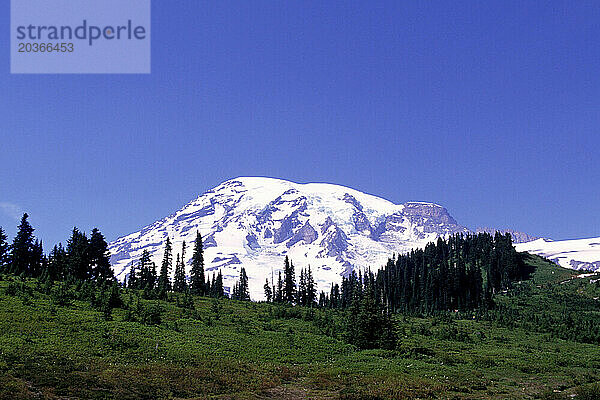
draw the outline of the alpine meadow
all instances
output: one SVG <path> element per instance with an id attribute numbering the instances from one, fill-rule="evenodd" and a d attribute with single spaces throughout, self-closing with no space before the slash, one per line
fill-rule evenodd
<path id="1" fill-rule="evenodd" d="M 481 399 L 600 400 L 600 73 L 600 1 L 411 1 L 407 0 L 313 1 L 9 0 L 0 5 L 3 27 L 0 43 L 6 61 L 0 68 L 0 400 L 344 400 Z"/>

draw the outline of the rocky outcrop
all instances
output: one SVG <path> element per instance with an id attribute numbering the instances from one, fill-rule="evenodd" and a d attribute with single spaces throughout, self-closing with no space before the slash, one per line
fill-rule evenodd
<path id="1" fill-rule="evenodd" d="M 584 262 L 580 261 L 572 260 L 569 263 L 572 269 L 579 270 L 596 271 L 600 270 L 600 259 L 599 261 L 591 262 Z"/>
<path id="2" fill-rule="evenodd" d="M 321 256 L 336 257 L 341 257 L 348 248 L 348 238 L 344 232 L 336 225 L 332 224 L 328 228 L 319 244 L 324 249 L 320 252 Z"/>
<path id="3" fill-rule="evenodd" d="M 316 240 L 318 236 L 317 232 L 312 226 L 308 220 L 292 237 L 286 244 L 288 248 L 301 241 L 305 244 L 309 244 Z"/>
<path id="4" fill-rule="evenodd" d="M 423 226 L 422 232 L 427 233 L 434 233 L 438 235 L 442 235 L 458 233 L 469 233 L 468 229 L 459 225 L 455 219 L 451 216 L 445 208 L 436 204 L 428 203 L 409 202 L 404 204 L 403 215 L 409 220 L 412 225 Z"/>
<path id="5" fill-rule="evenodd" d="M 253 250 L 257 250 L 261 248 L 260 243 L 259 245 L 257 237 L 252 233 L 249 233 L 246 237 L 246 241 L 249 248 Z"/>

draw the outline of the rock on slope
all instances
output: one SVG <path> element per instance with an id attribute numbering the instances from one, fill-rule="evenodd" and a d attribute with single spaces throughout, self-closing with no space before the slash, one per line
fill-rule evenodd
<path id="1" fill-rule="evenodd" d="M 354 268 L 378 268 L 394 253 L 406 252 L 413 248 L 420 247 L 442 235 L 469 231 L 457 223 L 443 207 L 432 203 L 412 202 L 397 205 L 386 200 L 338 185 L 317 183 L 299 184 L 277 179 L 252 177 L 239 177 L 225 182 L 200 196 L 175 213 L 136 232 L 110 243 L 111 261 L 117 277 L 122 280 L 128 274 L 130 266 L 137 261 L 144 249 L 149 251 L 154 262 L 159 265 L 167 236 L 174 242 L 174 253 L 180 252 L 182 241 L 187 241 L 186 266 L 188 273 L 192 247 L 197 229 L 203 235 L 205 250 L 205 266 L 209 276 L 218 270 L 222 271 L 226 287 L 231 287 L 238 277 L 242 265 L 249 274 L 251 297 L 262 298 L 265 279 L 275 279 L 282 266 L 285 255 L 289 255 L 298 270 L 310 266 L 320 289 L 327 290 L 331 282 L 337 282 Z"/>

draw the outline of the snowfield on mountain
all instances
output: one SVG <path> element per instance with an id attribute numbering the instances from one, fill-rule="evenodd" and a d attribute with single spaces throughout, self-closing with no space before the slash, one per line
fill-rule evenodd
<path id="1" fill-rule="evenodd" d="M 547 258 L 563 267 L 578 270 L 600 271 L 600 238 L 589 238 L 583 239 L 553 241 L 548 239 L 540 239 L 526 243 L 518 244 L 515 246 L 518 251 L 526 251 Z"/>
<path id="2" fill-rule="evenodd" d="M 455 221 L 445 208 L 434 203 L 414 202 L 398 204 L 339 185 L 316 183 L 299 184 L 279 179 L 252 177 L 239 177 L 225 182 L 203 194 L 173 214 L 129 235 L 120 238 L 110 244 L 111 260 L 116 276 L 122 281 L 129 272 L 132 263 L 136 263 L 143 250 L 148 250 L 154 262 L 160 265 L 167 236 L 173 241 L 175 253 L 180 252 L 183 240 L 187 242 L 186 269 L 189 274 L 192 243 L 198 230 L 204 239 L 205 268 L 209 277 L 218 270 L 222 272 L 226 291 L 237 280 L 242 266 L 247 269 L 251 296 L 255 299 L 263 298 L 263 287 L 266 279 L 276 281 L 286 255 L 290 257 L 297 269 L 310 267 L 320 290 L 328 290 L 332 282 L 339 282 L 342 276 L 354 270 L 369 268 L 378 269 L 395 253 L 402 253 L 424 245 L 440 236 L 470 231 Z"/>

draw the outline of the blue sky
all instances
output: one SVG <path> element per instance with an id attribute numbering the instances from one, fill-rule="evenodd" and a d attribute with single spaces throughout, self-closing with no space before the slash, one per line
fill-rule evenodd
<path id="1" fill-rule="evenodd" d="M 8 24 L 10 13 L 8 1 L 0 6 L 5 35 L 0 36 L 0 50 L 5 56 L 0 67 L 0 224 L 13 236 L 19 211 L 28 211 L 37 234 L 49 245 L 66 239 L 74 225 L 88 231 L 97 225 L 109 240 L 131 232 L 169 214 L 218 183 L 237 176 L 271 176 L 299 182 L 327 182 L 341 184 L 397 202 L 413 200 L 431 201 L 444 205 L 459 222 L 471 228 L 479 226 L 508 227 L 555 239 L 600 236 L 600 170 L 598 152 L 600 145 L 600 2 L 414 2 L 246 1 L 178 2 L 153 0 L 152 15 L 152 73 L 148 75 L 10 75 Z"/>

